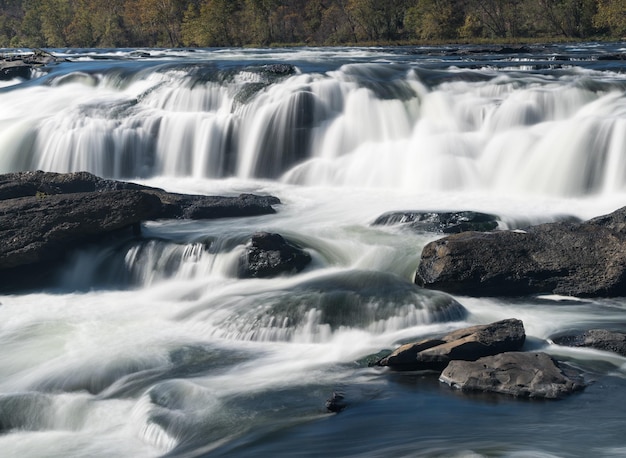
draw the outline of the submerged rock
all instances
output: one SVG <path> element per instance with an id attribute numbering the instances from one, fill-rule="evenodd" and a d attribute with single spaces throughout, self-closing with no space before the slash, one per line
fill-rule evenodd
<path id="1" fill-rule="evenodd" d="M 569 334 L 557 336 L 552 338 L 553 342 L 560 345 L 575 347 L 585 347 L 605 351 L 612 352 L 626 357 L 626 333 L 619 332 L 600 329 L 593 329 L 581 333 Z"/>
<path id="2" fill-rule="evenodd" d="M 347 407 L 347 403 L 345 401 L 343 393 L 333 392 L 332 396 L 327 400 L 325 406 L 328 411 L 334 413 L 339 413 Z"/>
<path id="3" fill-rule="evenodd" d="M 543 353 L 508 352 L 492 356 L 480 358 L 476 361 L 452 361 L 443 371 L 439 380 L 455 388 L 465 391 L 475 391 L 499 393 L 506 394 L 518 397 L 556 399 L 583 389 L 584 384 L 580 376 L 566 373 L 553 358 Z"/>
<path id="4" fill-rule="evenodd" d="M 392 369 L 401 371 L 430 370 L 442 370 L 453 360 L 475 361 L 479 358 L 509 351 L 516 351 L 522 348 L 525 341 L 525 331 L 522 321 L 515 319 L 508 319 L 486 325 L 479 325 L 454 331 L 441 337 L 433 338 L 403 345 L 386 357 L 378 361 L 377 365 L 390 367 Z"/>
<path id="5" fill-rule="evenodd" d="M 269 278 L 284 274 L 288 274 L 301 271 L 310 263 L 312 258 L 308 253 L 298 246 L 284 239 L 280 234 L 263 232 L 260 232 L 253 235 L 240 262 L 239 271 L 240 278 Z"/>
<path id="6" fill-rule="evenodd" d="M 451 212 L 429 211 L 396 211 L 386 213 L 380 216 L 374 221 L 373 225 L 399 225 L 406 226 L 414 230 L 432 232 L 455 233 L 470 231 L 492 231 L 498 227 L 498 217 L 494 215 L 471 211 L 455 211 Z"/>
<path id="7" fill-rule="evenodd" d="M 430 243 L 423 249 L 415 280 L 418 285 L 453 293 L 478 296 L 493 295 L 523 295 L 549 293 L 576 296 L 621 296 L 626 294 L 626 207 L 611 214 L 581 223 L 565 222 L 543 224 L 531 227 L 524 231 L 500 231 L 488 233 L 468 232 L 452 235 Z"/>

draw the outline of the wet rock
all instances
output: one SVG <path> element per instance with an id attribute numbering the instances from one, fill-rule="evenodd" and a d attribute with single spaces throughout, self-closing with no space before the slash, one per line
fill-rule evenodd
<path id="1" fill-rule="evenodd" d="M 601 296 L 622 296 L 626 294 L 626 207 L 611 214 L 581 223 L 567 222 L 548 223 L 531 227 L 523 231 L 500 231 L 487 233 L 469 232 L 451 235 L 428 244 L 423 250 L 414 281 L 421 286 L 458 294 L 481 296 L 492 295 L 508 296 L 547 293 L 586 297 Z"/>
<path id="2" fill-rule="evenodd" d="M 474 361 L 482 357 L 521 349 L 525 341 L 525 331 L 522 321 L 515 319 L 508 319 L 485 325 L 479 325 L 454 331 L 441 337 L 433 338 L 403 345 L 376 364 L 380 366 L 386 366 L 398 371 L 433 370 L 442 371 L 452 360 Z"/>
<path id="3" fill-rule="evenodd" d="M 104 179 L 87 172 L 59 173 L 37 171 L 33 172 L 19 172 L 0 175 L 0 201 L 19 197 L 34 196 L 42 196 L 91 192 L 100 193 L 105 191 L 122 190 L 137 190 L 158 197 L 162 204 L 148 219 L 182 218 L 187 219 L 209 219 L 229 217 L 253 216 L 276 213 L 272 206 L 280 204 L 280 200 L 272 196 L 260 196 L 249 194 L 243 194 L 233 197 L 192 195 L 167 192 L 161 189 L 121 181 Z"/>
<path id="4" fill-rule="evenodd" d="M 0 246 L 0 271 L 19 266 L 52 262 L 64 256 L 68 250 L 85 242 L 96 240 L 99 236 L 134 226 L 158 213 L 160 206 L 160 201 L 156 196 L 134 190 L 119 190 L 96 193 L 80 193 L 24 197 L 0 201 L 0 238 L 4 241 Z"/>
<path id="5" fill-rule="evenodd" d="M 284 274 L 288 274 L 302 271 L 311 261 L 311 256 L 298 246 L 284 239 L 280 234 L 263 232 L 260 232 L 253 235 L 240 262 L 239 273 L 239 278 L 269 278 Z"/>
<path id="6" fill-rule="evenodd" d="M 346 408 L 347 404 L 342 393 L 333 392 L 332 396 L 326 401 L 326 408 L 329 412 L 336 413 L 340 412 Z"/>
<path id="7" fill-rule="evenodd" d="M 58 62 L 68 61 L 65 59 L 59 58 L 45 51 L 36 49 L 33 53 L 27 54 L 22 54 L 10 55 L 0 59 L 0 80 L 9 80 L 15 78 L 29 79 L 31 76 L 31 69 L 48 65 Z"/>
<path id="8" fill-rule="evenodd" d="M 619 332 L 600 329 L 593 329 L 580 333 L 560 335 L 552 338 L 553 342 L 560 345 L 575 347 L 585 347 L 605 351 L 612 352 L 626 357 L 626 333 Z"/>
<path id="9" fill-rule="evenodd" d="M 455 388 L 465 391 L 475 391 L 499 393 L 526 398 L 535 398 L 558 399 L 584 388 L 584 384 L 581 378 L 571 370 L 567 371 L 560 367 L 558 363 L 548 355 L 544 353 L 509 352 L 482 358 L 475 361 L 452 361 L 443 371 L 439 380 Z"/>
<path id="10" fill-rule="evenodd" d="M 455 211 L 451 212 L 431 211 L 396 211 L 386 213 L 380 216 L 374 221 L 373 225 L 398 225 L 405 226 L 418 231 L 452 233 L 458 233 L 468 231 L 478 231 L 482 232 L 491 231 L 498 227 L 498 217 L 494 215 L 471 211 Z"/>
<path id="11" fill-rule="evenodd" d="M 14 279 L 34 285 L 49 274 L 53 268 L 73 250 L 87 243 L 102 241 L 104 237 L 132 229 L 134 235 L 140 235 L 140 222 L 164 218 L 180 218 L 203 219 L 267 214 L 276 212 L 271 206 L 280 202 L 276 197 L 245 194 L 235 197 L 200 196 L 169 193 L 160 189 L 112 180 L 106 180 L 85 172 L 63 174 L 43 172 L 21 172 L 0 175 L 0 236 L 4 242 L 0 245 L 0 273 L 4 280 L 4 289 L 16 286 Z"/>

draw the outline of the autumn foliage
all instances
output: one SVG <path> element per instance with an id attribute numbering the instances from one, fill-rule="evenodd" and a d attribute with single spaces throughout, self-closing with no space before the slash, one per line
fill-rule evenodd
<path id="1" fill-rule="evenodd" d="M 323 45 L 416 42 L 470 41 L 484 39 L 562 39 L 620 38 L 626 35 L 626 0 L 105 0 L 0 0 L 0 47 L 126 47 L 233 46 L 285 44 Z"/>

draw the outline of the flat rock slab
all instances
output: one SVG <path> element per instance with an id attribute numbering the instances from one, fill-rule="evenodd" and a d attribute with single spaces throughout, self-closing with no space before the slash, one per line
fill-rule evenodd
<path id="1" fill-rule="evenodd" d="M 479 296 L 511 296 L 549 293 L 585 297 L 626 295 L 626 207 L 611 214 L 581 223 L 561 222 L 544 224 L 531 227 L 524 231 L 500 231 L 487 233 L 467 232 L 452 235 L 430 243 L 424 247 L 414 281 L 419 285 L 456 294 Z"/>
<path id="2" fill-rule="evenodd" d="M 492 356 L 481 358 L 476 361 L 453 361 L 445 368 L 440 377 L 440 381 L 460 390 L 500 393 L 525 398 L 534 398 L 557 399 L 583 389 L 585 385 L 578 374 L 566 373 L 555 360 L 545 353 L 508 352 Z"/>
<path id="3" fill-rule="evenodd" d="M 5 285 L 11 285 L 9 278 L 33 280 L 37 272 L 42 272 L 66 257 L 68 252 L 88 242 L 96 242 L 113 233 L 131 228 L 137 233 L 141 222 L 150 220 L 176 218 L 195 219 L 205 219 L 252 216 L 276 213 L 272 206 L 281 203 L 276 197 L 245 194 L 229 197 L 178 194 L 137 184 L 103 179 L 86 172 L 61 174 L 37 171 L 33 172 L 22 172 L 0 175 L 0 236 L 3 241 L 0 245 L 0 274 L 5 276 Z"/>
<path id="4" fill-rule="evenodd" d="M 454 331 L 441 337 L 429 339 L 403 345 L 386 357 L 376 363 L 380 366 L 385 366 L 398 371 L 433 370 L 443 370 L 452 360 L 462 360 L 473 361 L 483 357 L 509 351 L 516 351 L 522 348 L 525 341 L 525 331 L 522 321 L 515 319 L 509 319 L 485 325 L 479 325 Z"/>
<path id="5" fill-rule="evenodd" d="M 619 332 L 600 329 L 592 329 L 585 332 L 558 336 L 552 338 L 553 342 L 560 345 L 575 347 L 582 347 L 591 348 L 604 351 L 612 352 L 626 357 L 626 333 Z"/>

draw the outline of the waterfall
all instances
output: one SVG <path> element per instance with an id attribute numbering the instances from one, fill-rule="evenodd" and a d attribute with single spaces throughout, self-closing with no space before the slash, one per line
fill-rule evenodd
<path id="1" fill-rule="evenodd" d="M 347 186 L 415 190 L 498 190 L 564 196 L 575 196 L 622 191 L 625 185 L 623 157 L 626 132 L 623 120 L 626 104 L 622 79 L 592 83 L 584 71 L 554 75 L 535 73 L 522 76 L 488 69 L 431 71 L 416 65 L 377 63 L 349 63 L 329 71 L 305 72 L 293 66 L 274 74 L 270 65 L 219 68 L 212 64 L 193 63 L 103 69 L 99 66 L 48 76 L 36 87 L 5 88 L 0 114 L 1 172 L 34 168 L 62 172 L 87 170 L 99 175 L 118 178 L 169 176 L 205 178 L 268 178 L 299 185 Z"/>

